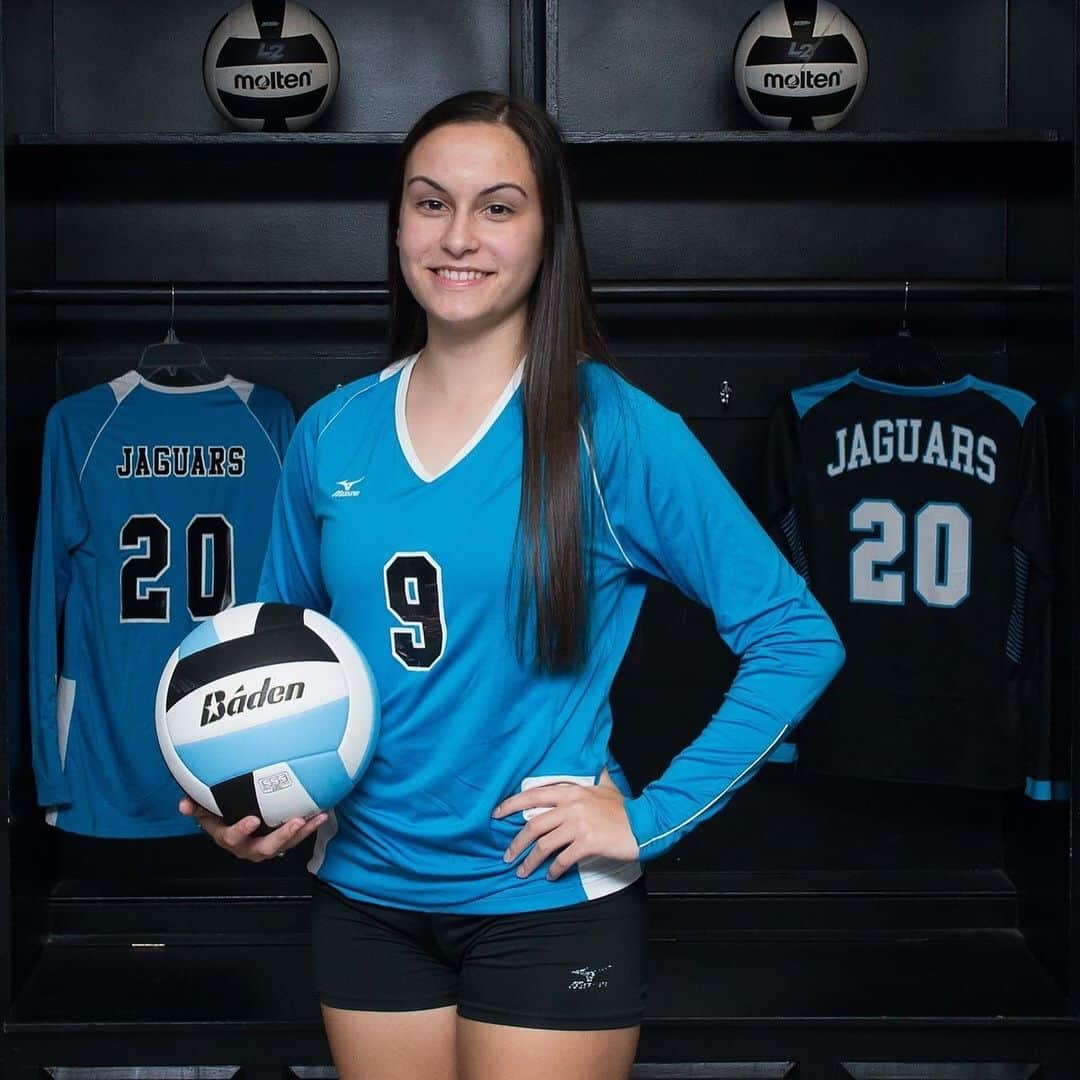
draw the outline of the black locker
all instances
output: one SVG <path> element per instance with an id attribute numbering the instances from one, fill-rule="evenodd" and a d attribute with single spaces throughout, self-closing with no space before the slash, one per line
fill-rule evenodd
<path id="1" fill-rule="evenodd" d="M 933 338 L 950 367 L 1025 389 L 1047 412 L 1057 568 L 1053 660 L 1054 721 L 1063 744 L 1077 731 L 1077 370 L 1073 283 L 1077 255 L 1076 6 L 1063 0 L 848 0 L 871 52 L 868 88 L 846 121 L 828 133 L 764 133 L 741 110 L 730 74 L 734 38 L 762 0 L 471 0 L 463 4 L 319 1 L 342 54 L 343 76 L 333 107 L 311 132 L 255 135 L 230 131 L 201 88 L 201 47 L 228 4 L 153 5 L 131 0 L 10 0 L 2 6 L 3 78 L 4 383 L 2 597 L 9 772 L 0 837 L 0 922 L 4 927 L 2 1060 L 8 1077 L 325 1077 L 333 1074 L 308 974 L 304 853 L 257 867 L 236 862 L 200 837 L 151 842 L 88 840 L 47 829 L 32 799 L 25 696 L 26 604 L 44 415 L 54 400 L 123 373 L 164 330 L 174 284 L 177 330 L 221 369 L 284 391 L 299 412 L 337 384 L 383 365 L 385 196 L 396 142 L 426 107 L 457 91 L 481 87 L 529 95 L 553 113 L 571 147 L 591 271 L 615 357 L 642 388 L 684 415 L 751 507 L 758 499 L 766 419 L 783 390 L 849 371 L 906 314 L 917 335 Z M 1044 804 L 991 792 L 808 778 L 768 765 L 731 805 L 649 868 L 653 976 L 636 1077 L 1062 1079 L 1080 1076 L 1080 947 L 1073 801 Z M 734 665 L 705 612 L 662 585 L 652 589 L 615 689 L 615 752 L 636 789 L 657 775 L 714 710 Z"/>

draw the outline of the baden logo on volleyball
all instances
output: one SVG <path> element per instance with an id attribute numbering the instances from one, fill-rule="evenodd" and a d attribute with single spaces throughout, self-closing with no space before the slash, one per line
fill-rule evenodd
<path id="1" fill-rule="evenodd" d="M 303 697 L 305 687 L 303 682 L 297 682 L 272 686 L 269 676 L 264 679 L 261 690 L 247 694 L 242 684 L 227 700 L 225 691 L 217 690 L 207 693 L 204 699 L 200 726 L 205 726 L 228 715 L 236 716 L 262 707 Z"/>

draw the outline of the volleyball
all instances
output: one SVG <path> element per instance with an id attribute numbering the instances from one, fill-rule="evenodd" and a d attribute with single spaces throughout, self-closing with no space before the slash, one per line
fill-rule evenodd
<path id="1" fill-rule="evenodd" d="M 864 39 L 853 21 L 833 4 L 822 0 L 782 0 L 768 5 L 751 18 L 738 39 L 734 57 L 734 75 L 739 98 L 756 121 L 767 128 L 786 130 L 826 130 L 839 123 L 855 104 L 867 84 L 868 60 Z"/>
<path id="2" fill-rule="evenodd" d="M 285 604 L 252 603 L 231 607 L 197 626 L 172 653 L 159 679 L 155 709 L 158 742 L 166 763 L 179 785 L 196 802 L 231 823 L 253 814 L 272 828 L 294 817 L 307 817 L 331 808 L 349 792 L 368 765 L 379 727 L 379 696 L 369 669 L 360 651 L 342 629 L 318 612 Z"/>
<path id="3" fill-rule="evenodd" d="M 338 84 L 339 62 L 337 47 L 329 28 L 312 10 L 291 0 L 251 0 L 223 16 L 212 30 L 204 50 L 203 73 L 207 93 L 218 111 L 235 125 L 247 131 L 299 131 L 318 120 L 332 100 Z"/>

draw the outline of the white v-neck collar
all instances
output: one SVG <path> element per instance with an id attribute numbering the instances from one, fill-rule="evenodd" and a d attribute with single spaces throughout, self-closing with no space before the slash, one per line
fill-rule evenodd
<path id="1" fill-rule="evenodd" d="M 519 363 L 504 389 L 474 433 L 447 464 L 438 473 L 432 474 L 423 464 L 416 453 L 408 431 L 405 409 L 408 387 L 412 372 L 420 352 L 416 352 L 406 359 L 401 369 L 396 391 L 395 410 L 396 431 L 400 447 L 411 469 L 423 482 L 430 483 L 442 477 L 459 463 L 472 451 L 494 424 L 521 383 L 523 371 L 524 358 Z"/>

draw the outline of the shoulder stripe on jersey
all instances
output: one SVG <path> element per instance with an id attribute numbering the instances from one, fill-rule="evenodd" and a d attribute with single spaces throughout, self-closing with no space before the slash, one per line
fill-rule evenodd
<path id="1" fill-rule="evenodd" d="M 853 371 L 843 376 L 796 389 L 791 391 L 791 397 L 798 415 L 801 420 L 809 410 L 826 398 L 849 384 L 857 376 L 857 371 Z"/>
<path id="2" fill-rule="evenodd" d="M 262 422 L 251 408 L 248 399 L 252 388 L 252 384 L 230 379 L 229 386 L 233 391 L 264 435 L 280 468 L 284 467 L 280 453 Z M 234 383 L 234 381 L 248 387 L 247 395 L 242 394 Z"/>
<path id="3" fill-rule="evenodd" d="M 745 776 L 752 771 L 767 758 L 783 739 L 790 728 L 790 724 L 785 724 L 782 730 L 767 748 L 717 795 L 698 811 L 679 824 L 639 845 L 639 850 L 662 839 L 686 827 L 702 814 L 708 811 L 716 802 L 722 798 Z"/>
<path id="4" fill-rule="evenodd" d="M 603 493 L 600 486 L 595 466 L 591 447 L 583 427 L 579 422 L 579 429 L 586 451 L 594 487 L 598 496 L 607 528 L 611 536 L 628 566 L 633 569 L 638 569 L 627 554 L 620 542 L 611 523 Z"/>
<path id="5" fill-rule="evenodd" d="M 333 415 L 319 433 L 315 442 L 318 442 L 333 423 L 355 398 L 367 392 L 399 371 L 413 356 L 403 358 L 389 365 L 380 372 L 378 380 L 363 387 L 350 396 Z"/>
<path id="6" fill-rule="evenodd" d="M 237 378 L 230 375 L 226 377 L 226 381 L 230 387 L 242 400 L 246 405 L 254 388 L 254 384 L 248 381 Z"/>
<path id="7" fill-rule="evenodd" d="M 140 383 L 140 376 L 136 371 L 132 370 L 117 378 L 108 383 L 118 403 Z"/>
<path id="8" fill-rule="evenodd" d="M 139 376 L 134 372 L 130 372 L 108 383 L 116 400 L 114 407 L 99 428 L 92 441 L 79 471 L 78 478 L 80 485 L 86 468 L 98 440 L 116 412 L 130 393 L 139 383 Z"/>
<path id="9" fill-rule="evenodd" d="M 415 356 L 420 355 L 417 353 L 402 358 L 392 363 L 380 371 L 378 381 L 382 382 L 391 377 L 403 368 L 405 364 Z"/>
<path id="10" fill-rule="evenodd" d="M 1011 411 L 1016 417 L 1020 424 L 1024 424 L 1031 409 L 1036 402 L 1029 395 L 1013 388 L 971 377 L 971 388 L 979 390 L 996 400 Z"/>

